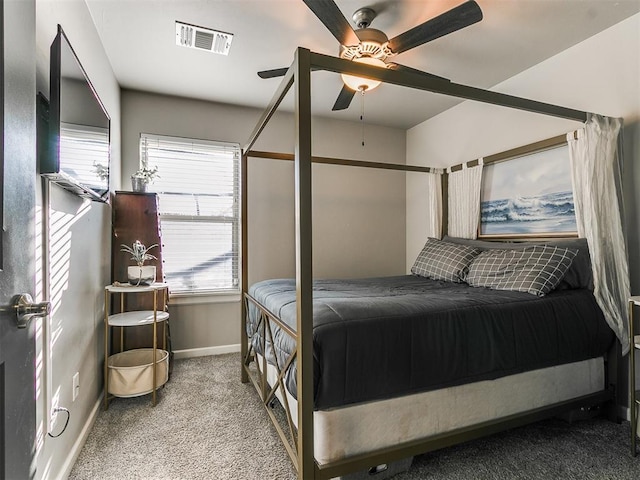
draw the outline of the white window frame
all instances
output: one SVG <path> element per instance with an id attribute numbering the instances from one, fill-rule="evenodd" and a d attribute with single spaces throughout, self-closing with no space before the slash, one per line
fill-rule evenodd
<path id="1" fill-rule="evenodd" d="M 241 151 L 238 143 L 207 140 L 145 133 L 141 133 L 139 143 L 141 167 L 153 168 L 156 164 L 153 160 L 148 158 L 145 146 L 145 139 L 183 143 L 204 146 L 209 145 L 219 147 L 230 148 L 234 150 L 233 168 L 233 212 L 231 216 L 209 215 L 181 215 L 172 213 L 162 214 L 162 194 L 180 194 L 184 192 L 165 192 L 155 187 L 153 183 L 148 187 L 148 191 L 157 193 L 159 197 L 159 211 L 161 230 L 163 221 L 180 222 L 199 222 L 232 224 L 231 242 L 232 246 L 232 278 L 233 286 L 226 288 L 220 288 L 171 291 L 171 304 L 186 304 L 234 302 L 240 299 L 240 205 L 240 161 Z M 203 196 L 208 194 L 194 194 L 194 197 Z M 166 246 L 162 256 L 166 256 Z M 158 173 L 162 176 L 161 166 Z M 165 277 L 167 272 L 165 262 Z"/>

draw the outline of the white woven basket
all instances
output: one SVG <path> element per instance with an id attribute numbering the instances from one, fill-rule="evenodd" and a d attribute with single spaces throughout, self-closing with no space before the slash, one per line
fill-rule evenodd
<path id="1" fill-rule="evenodd" d="M 120 397 L 132 397 L 147 394 L 153 392 L 153 349 L 148 348 L 130 350 L 111 355 L 108 359 L 108 393 Z M 156 389 L 168 382 L 168 360 L 169 356 L 167 350 L 156 349 Z"/>

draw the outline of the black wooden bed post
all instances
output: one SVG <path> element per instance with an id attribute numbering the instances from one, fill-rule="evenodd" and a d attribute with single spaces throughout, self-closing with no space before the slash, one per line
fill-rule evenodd
<path id="1" fill-rule="evenodd" d="M 606 377 L 607 386 L 613 391 L 613 399 L 607 403 L 605 413 L 608 419 L 613 422 L 621 423 L 623 417 L 620 408 L 627 394 L 629 386 L 624 382 L 625 376 L 623 370 L 623 366 L 621 344 L 616 340 L 610 349 L 606 358 Z"/>
<path id="2" fill-rule="evenodd" d="M 244 295 L 248 290 L 248 220 L 247 216 L 248 212 L 248 174 L 247 170 L 248 164 L 247 150 L 242 151 L 241 164 L 241 240 L 242 244 L 241 249 L 241 256 L 242 268 L 241 275 L 242 279 L 241 312 L 241 362 L 240 366 L 241 370 L 241 383 L 249 383 L 248 373 L 245 368 L 244 362 L 248 352 L 248 338 L 245 320 L 247 317 L 247 304 Z"/>
<path id="3" fill-rule="evenodd" d="M 311 151 L 311 99 L 310 88 L 311 78 L 310 51 L 298 47 L 294 62 L 296 143 L 295 152 L 295 180 L 296 284 L 297 330 L 298 335 L 297 348 L 298 447 L 298 478 L 303 480 L 315 478 L 314 437 L 313 433 L 314 383 L 313 354 L 312 259 L 312 174 Z"/>

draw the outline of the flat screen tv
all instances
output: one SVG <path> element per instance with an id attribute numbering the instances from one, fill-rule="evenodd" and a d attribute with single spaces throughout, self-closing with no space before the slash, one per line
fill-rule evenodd
<path id="1" fill-rule="evenodd" d="M 105 109 L 60 25 L 58 25 L 58 33 L 51 46 L 49 123 L 49 145 L 48 154 L 40 156 L 40 173 L 64 188 L 78 195 L 92 200 L 106 202 L 109 197 L 110 138 L 110 119 Z"/>

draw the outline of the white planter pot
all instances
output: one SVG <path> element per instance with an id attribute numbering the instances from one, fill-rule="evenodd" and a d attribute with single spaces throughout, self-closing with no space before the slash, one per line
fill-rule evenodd
<path id="1" fill-rule="evenodd" d="M 131 175 L 131 179 L 132 187 L 132 191 L 142 193 L 146 192 L 147 188 L 147 184 L 144 180 L 144 178 Z"/>
<path id="2" fill-rule="evenodd" d="M 131 285 L 138 286 L 144 286 L 152 284 L 156 281 L 156 266 L 148 266 L 146 265 L 141 267 L 137 266 L 128 266 L 128 280 Z"/>

